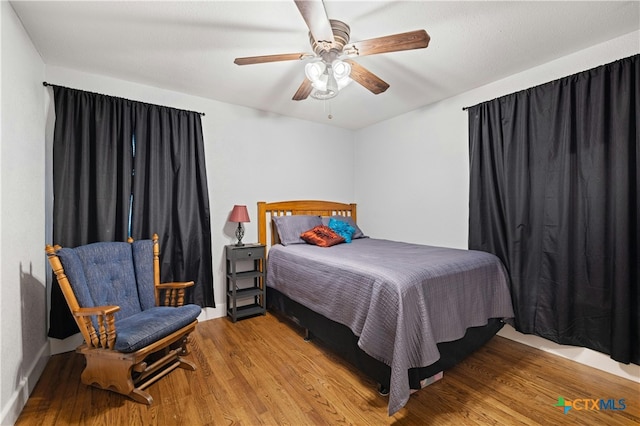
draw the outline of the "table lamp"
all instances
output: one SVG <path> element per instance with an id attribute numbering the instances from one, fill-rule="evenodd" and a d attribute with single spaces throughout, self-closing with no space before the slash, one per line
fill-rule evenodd
<path id="1" fill-rule="evenodd" d="M 250 221 L 246 205 L 234 205 L 228 221 L 239 223 L 237 228 L 235 234 L 238 240 L 236 246 L 243 246 L 242 239 L 244 235 L 244 230 L 243 223 L 251 222 Z"/>

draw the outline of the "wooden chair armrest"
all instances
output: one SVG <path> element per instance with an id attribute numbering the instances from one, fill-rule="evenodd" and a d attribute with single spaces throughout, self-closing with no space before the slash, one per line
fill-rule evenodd
<path id="1" fill-rule="evenodd" d="M 72 312 L 74 316 L 80 318 L 86 330 L 82 335 L 89 337 L 89 341 L 84 342 L 89 346 L 96 348 L 113 349 L 116 336 L 115 317 L 115 313 L 121 309 L 116 305 L 106 305 L 108 306 L 88 307 L 84 308 L 82 307 Z M 97 317 L 98 330 L 96 330 L 92 321 L 92 317 Z"/>
<path id="2" fill-rule="evenodd" d="M 190 287 L 194 285 L 194 281 L 191 281 L 187 282 L 176 282 L 162 283 L 157 286 L 160 289 L 177 289 L 186 288 Z"/>
<path id="3" fill-rule="evenodd" d="M 80 308 L 76 311 L 72 312 L 75 316 L 80 317 L 98 315 L 109 315 L 114 313 L 120 310 L 120 307 L 116 305 L 106 305 L 108 306 L 103 306 L 84 308 Z"/>
<path id="4" fill-rule="evenodd" d="M 161 306 L 167 306 L 178 307 L 183 306 L 184 303 L 185 289 L 194 285 L 193 280 L 188 282 L 175 282 L 158 284 L 156 287 L 157 301 Z M 164 297 L 159 297 L 163 291 L 164 293 Z"/>

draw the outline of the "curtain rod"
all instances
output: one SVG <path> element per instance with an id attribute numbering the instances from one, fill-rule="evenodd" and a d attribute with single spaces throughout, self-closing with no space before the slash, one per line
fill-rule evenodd
<path id="1" fill-rule="evenodd" d="M 602 67 L 608 67 L 620 62 L 630 60 L 640 55 L 635 54 L 628 57 L 623 58 L 591 68 L 590 69 L 578 72 L 565 77 L 561 77 L 551 81 L 532 86 L 526 89 L 522 89 L 518 91 L 508 94 L 497 97 L 492 100 L 500 99 L 509 96 L 525 92 L 528 92 L 532 89 L 536 89 L 540 87 L 552 84 L 555 84 L 567 78 L 573 78 L 577 76 L 583 75 L 589 72 Z M 485 103 L 490 102 L 491 100 L 487 100 L 472 106 L 464 107 L 461 109 L 464 111 L 475 106 Z"/>
<path id="2" fill-rule="evenodd" d="M 481 102 L 477 104 L 470 106 L 466 106 L 462 107 L 462 111 L 467 111 L 469 109 L 475 107 L 473 106 L 477 106 L 485 102 L 489 102 L 488 101 L 484 101 L 482 102 Z"/>
<path id="3" fill-rule="evenodd" d="M 168 107 L 160 105 L 152 104 L 144 102 L 138 101 L 134 101 L 129 99 L 123 98 L 119 98 L 122 99 L 132 102 L 136 102 L 145 104 L 158 106 L 163 107 L 176 109 L 192 113 L 196 113 L 202 116 L 205 116 L 205 113 L 181 109 L 179 108 Z M 49 82 L 43 81 L 43 86 L 48 87 L 55 87 L 53 86 L 69 89 L 76 90 L 80 90 L 78 89 L 74 89 L 63 86 L 47 83 Z M 114 97 L 110 95 L 99 94 L 105 96 L 109 96 Z M 93 92 L 87 92 L 90 93 L 95 93 Z"/>

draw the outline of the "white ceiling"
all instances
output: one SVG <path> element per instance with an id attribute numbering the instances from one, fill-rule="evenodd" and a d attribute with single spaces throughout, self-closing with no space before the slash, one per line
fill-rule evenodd
<path id="1" fill-rule="evenodd" d="M 328 16 L 345 22 L 351 26 L 351 40 L 356 41 L 425 28 L 431 37 L 429 48 L 361 57 L 357 61 L 391 85 L 385 93 L 374 95 L 354 82 L 328 103 L 310 98 L 303 101 L 291 101 L 292 97 L 304 78 L 304 61 L 293 61 L 241 66 L 233 64 L 233 58 L 284 53 L 310 52 L 306 25 L 292 0 L 276 1 L 144 1 L 140 2 L 32 1 L 11 1 L 12 5 L 46 64 L 64 67 L 139 83 L 350 129 L 358 129 L 472 89 L 585 48 L 640 29 L 640 2 L 596 1 L 578 2 L 494 1 L 324 1 Z"/>

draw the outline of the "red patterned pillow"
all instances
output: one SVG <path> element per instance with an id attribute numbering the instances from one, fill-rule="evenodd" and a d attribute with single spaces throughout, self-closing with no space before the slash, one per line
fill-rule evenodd
<path id="1" fill-rule="evenodd" d="M 327 226 L 323 225 L 319 225 L 301 234 L 299 237 L 308 243 L 322 247 L 328 247 L 345 242 L 345 239 L 339 235 Z"/>

